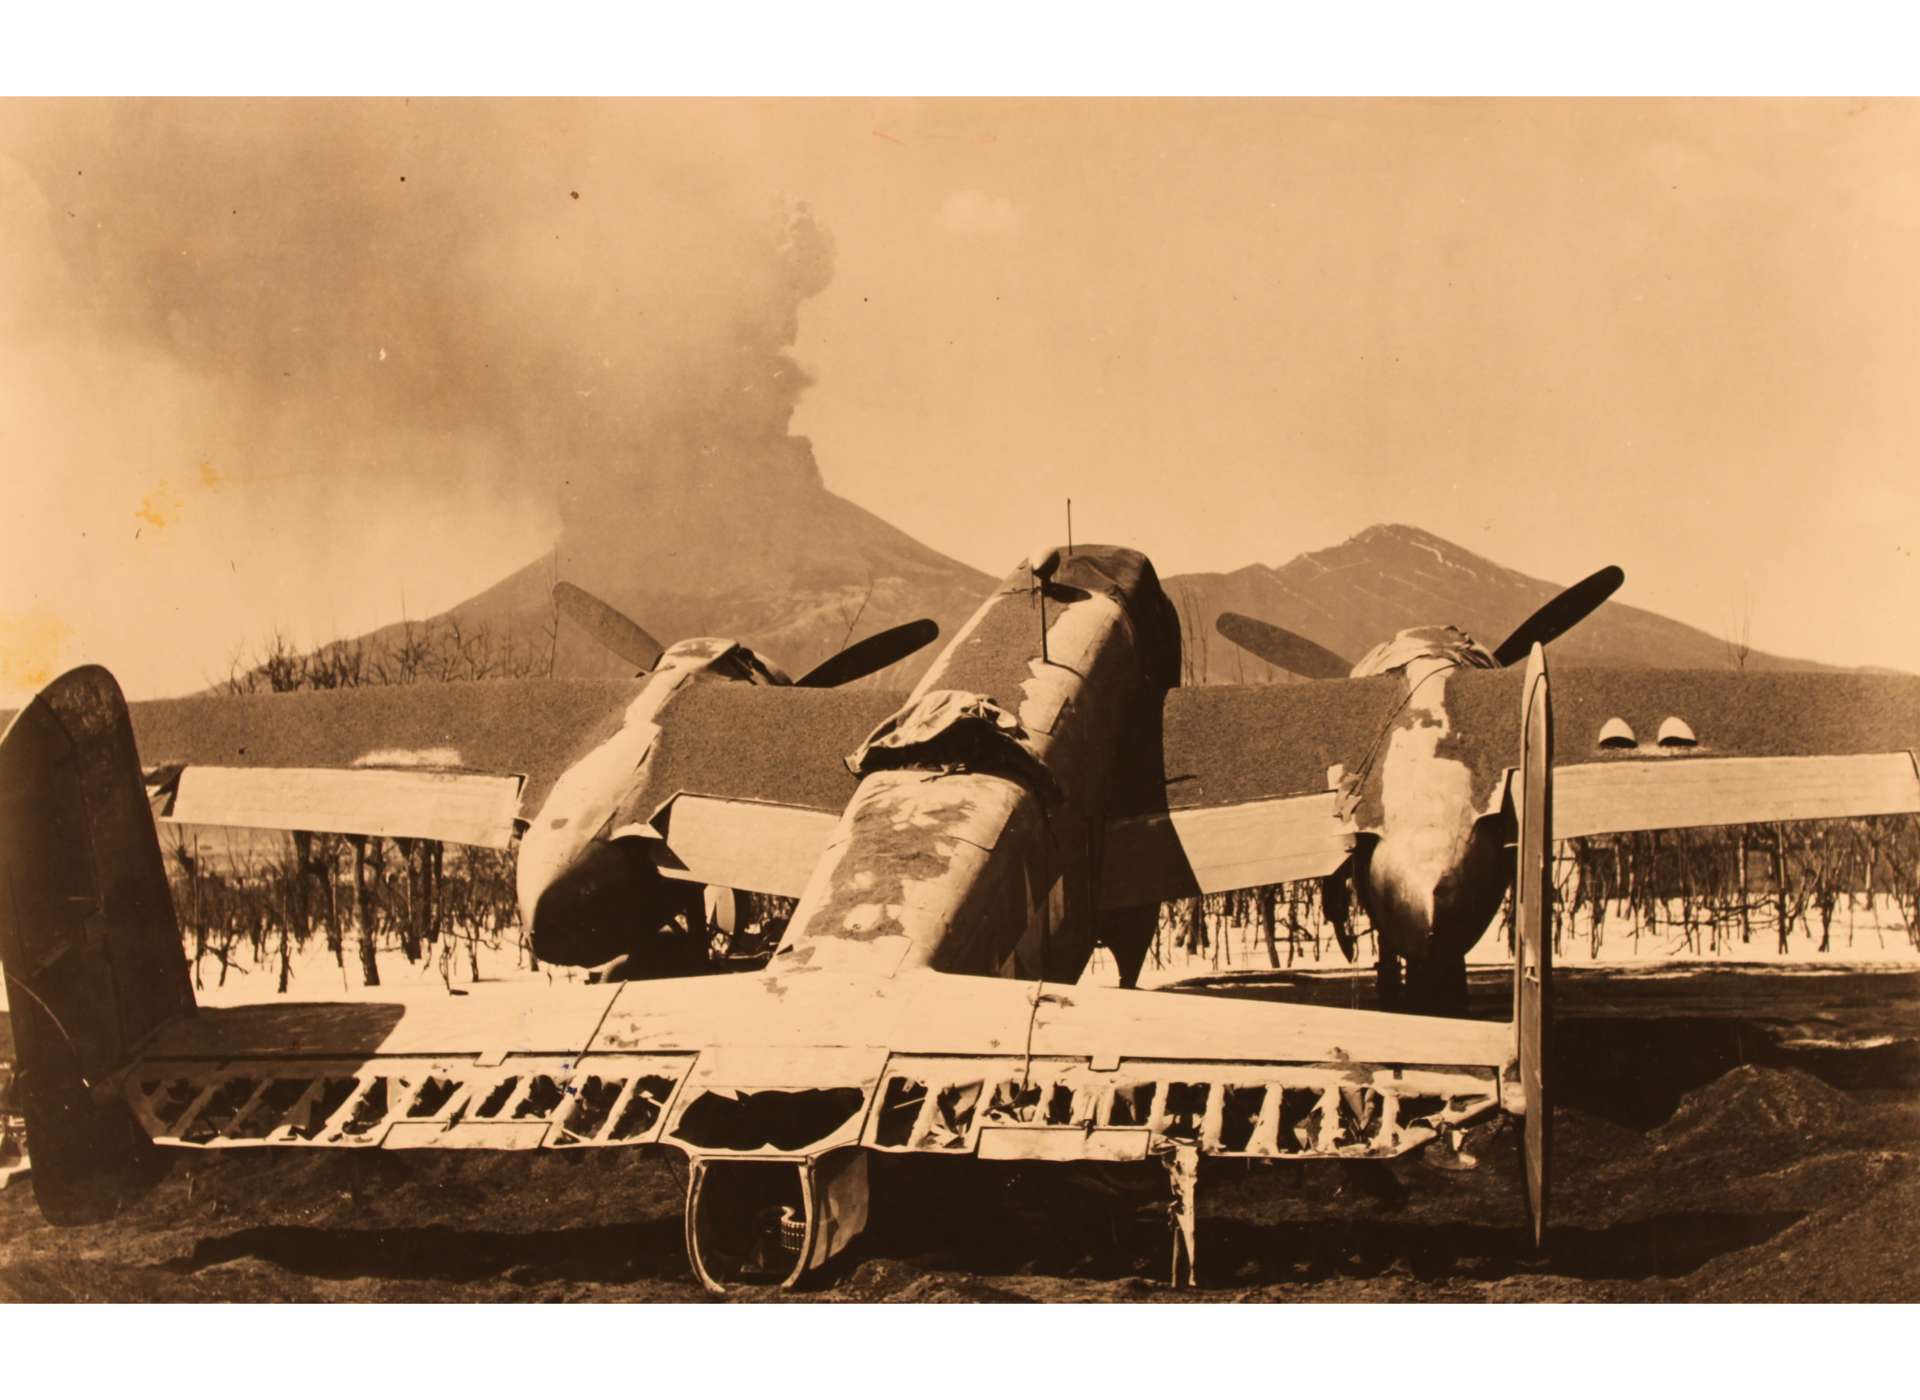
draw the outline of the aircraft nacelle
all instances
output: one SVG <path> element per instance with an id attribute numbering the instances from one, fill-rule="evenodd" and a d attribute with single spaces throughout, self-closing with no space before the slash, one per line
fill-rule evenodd
<path id="1" fill-rule="evenodd" d="M 1423 666 L 1436 662 L 1479 669 L 1497 669 L 1499 664 L 1491 653 L 1468 634 L 1452 625 L 1410 627 L 1374 647 L 1352 669 L 1352 677 L 1361 678 L 1406 668 L 1412 681 Z"/>
<path id="2" fill-rule="evenodd" d="M 695 970 L 705 948 L 701 888 L 660 875 L 642 839 L 623 838 L 613 823 L 639 781 L 642 767 L 659 731 L 657 716 L 670 697 L 685 685 L 715 681 L 763 685 L 790 685 L 786 673 L 731 638 L 691 638 L 665 649 L 647 684 L 608 737 L 579 759 L 562 775 L 524 833 L 515 870 L 522 922 L 538 958 L 567 965 L 594 966 L 629 953 L 637 959 L 628 970 L 663 975 Z M 689 925 L 685 936 L 667 931 L 677 918 Z"/>
<path id="3" fill-rule="evenodd" d="M 758 685 L 788 685 L 793 682 L 786 671 L 743 644 L 728 638 L 701 637 L 685 639 L 666 648 L 655 671 L 685 672 L 696 676 L 736 680 Z"/>
<path id="4" fill-rule="evenodd" d="M 837 652 L 796 680 L 778 665 L 731 638 L 696 636 L 662 649 L 637 624 L 577 587 L 562 583 L 555 588 L 555 603 L 616 653 L 642 667 L 648 682 L 607 734 L 564 770 L 524 832 L 516 870 L 519 909 L 535 953 L 544 960 L 591 967 L 626 955 L 628 975 L 656 976 L 703 969 L 706 927 L 699 888 L 661 874 L 654 862 L 659 836 L 641 799 L 664 708 L 688 685 L 720 680 L 758 687 L 824 689 L 842 686 L 901 661 L 938 635 L 938 626 L 926 618 L 886 629 Z"/>

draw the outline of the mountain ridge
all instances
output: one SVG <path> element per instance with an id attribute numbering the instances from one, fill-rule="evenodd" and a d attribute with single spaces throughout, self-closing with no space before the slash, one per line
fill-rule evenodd
<path id="1" fill-rule="evenodd" d="M 508 637 L 528 670 L 570 676 L 624 675 L 631 669 L 554 612 L 548 596 L 552 581 L 564 577 L 628 614 L 666 645 L 688 636 L 733 636 L 798 675 L 853 640 L 916 617 L 932 616 L 949 638 L 976 608 L 995 578 L 940 553 L 822 485 L 801 439 L 799 471 L 756 475 L 750 506 L 743 505 L 738 475 L 675 483 L 627 501 L 616 517 L 571 525 L 551 554 L 511 572 L 497 583 L 423 624 L 392 624 L 361 639 L 377 648 L 399 642 L 411 627 L 456 627 L 465 636 Z M 1217 635 L 1214 618 L 1235 610 L 1293 630 L 1352 661 L 1407 626 L 1448 623 L 1490 647 L 1565 585 L 1532 578 L 1412 524 L 1382 523 L 1278 565 L 1251 563 L 1232 570 L 1169 575 L 1162 582 L 1181 617 L 1187 684 L 1287 679 Z M 1741 659 L 1725 639 L 1616 599 L 1552 644 L 1552 656 L 1575 664 L 1723 669 L 1844 671 L 1849 668 L 1751 650 Z M 864 683 L 909 687 L 938 652 L 939 643 Z"/>
<path id="2" fill-rule="evenodd" d="M 1537 580 L 1414 525 L 1384 522 L 1371 525 L 1338 544 L 1300 554 L 1282 565 L 1250 564 L 1232 571 L 1176 574 L 1164 582 L 1182 616 L 1189 651 L 1190 681 L 1268 680 L 1271 670 L 1215 633 L 1212 620 L 1222 611 L 1238 611 L 1293 630 L 1352 661 L 1408 625 L 1453 624 L 1490 648 L 1568 583 Z M 1726 639 L 1615 598 L 1550 646 L 1551 656 L 1574 664 L 1723 669 L 1842 671 L 1850 668 L 1752 650 L 1738 661 Z M 1609 562 L 1596 552 L 1589 569 Z"/>

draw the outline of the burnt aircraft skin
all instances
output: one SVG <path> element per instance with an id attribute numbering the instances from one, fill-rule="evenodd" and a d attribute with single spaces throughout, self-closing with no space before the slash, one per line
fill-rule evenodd
<path id="1" fill-rule="evenodd" d="M 1072 981 L 1082 972 L 1095 944 L 1100 832 L 1121 738 L 1178 678 L 1179 623 L 1147 559 L 1136 551 L 1098 545 L 1056 550 L 1011 572 L 936 660 L 901 711 L 909 719 L 943 693 L 988 701 L 1018 729 L 966 719 L 916 745 L 865 753 L 869 766 L 774 957 L 772 970 L 829 967 L 885 976 L 912 969 Z"/>
<path id="2" fill-rule="evenodd" d="M 547 962 L 592 967 L 625 956 L 627 976 L 664 976 L 698 972 L 706 961 L 701 887 L 661 875 L 639 835 L 619 836 L 615 820 L 639 781 L 665 706 L 686 686 L 718 682 L 769 685 L 791 684 L 785 672 L 741 644 L 725 638 L 692 638 L 669 646 L 614 732 L 571 765 L 558 780 L 523 835 L 516 867 L 516 889 L 521 917 L 536 955 Z M 687 926 L 684 934 L 669 931 L 677 919 Z"/>

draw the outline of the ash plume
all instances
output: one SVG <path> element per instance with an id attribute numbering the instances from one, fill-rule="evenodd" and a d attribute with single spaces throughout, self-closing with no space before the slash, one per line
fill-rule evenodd
<path id="1" fill-rule="evenodd" d="M 0 233 L 11 251 L 0 280 L 0 446 L 17 486 L 0 610 L 57 612 L 74 651 L 116 663 L 135 688 L 175 687 L 194 678 L 179 654 L 204 637 L 234 638 L 294 619 L 312 636 L 385 622 L 395 614 L 394 567 L 446 576 L 444 604 L 561 538 L 561 550 L 665 568 L 630 525 L 680 505 L 710 503 L 721 518 L 757 497 L 818 486 L 810 449 L 787 429 L 807 377 L 790 355 L 801 305 L 832 277 L 832 241 L 808 212 L 729 166 L 686 107 L 655 104 L 272 101 L 19 102 L 0 107 Z M 129 589 L 165 597 L 174 615 L 136 635 L 122 616 Z"/>

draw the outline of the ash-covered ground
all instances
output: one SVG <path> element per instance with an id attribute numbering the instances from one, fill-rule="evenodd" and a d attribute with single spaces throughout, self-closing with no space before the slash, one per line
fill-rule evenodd
<path id="1" fill-rule="evenodd" d="M 1524 1225 L 1512 1131 L 1487 1129 L 1469 1147 L 1480 1165 L 1459 1172 L 1417 1154 L 1385 1167 L 1210 1167 L 1201 1182 L 1200 1289 L 1179 1294 L 1164 1284 L 1169 1257 L 1163 1181 L 1154 1169 L 1098 1174 L 1061 1168 L 886 1161 L 875 1179 L 875 1227 L 821 1286 L 796 1297 L 833 1300 L 1240 1300 L 1285 1301 L 1560 1300 L 1915 1301 L 1920 1286 L 1920 974 L 1774 972 L 1718 967 L 1686 972 L 1565 972 L 1558 977 L 1554 1186 L 1547 1248 L 1537 1256 Z M 113 1224 L 60 1231 L 42 1222 L 25 1182 L 0 1192 L 0 1300 L 692 1300 L 704 1297 L 683 1258 L 680 1213 L 685 1171 L 677 1158 L 608 1153 L 533 1155 L 303 1152 L 182 1158 L 148 1200 Z M 1370 1005 L 1365 979 L 1270 975 L 1211 984 L 1206 993 Z M 1504 976 L 1475 978 L 1475 1014 L 1504 1017 L 1511 992 Z"/>

